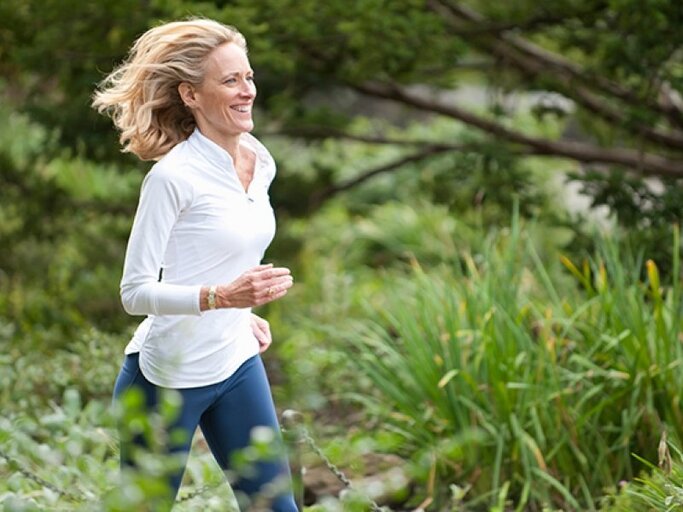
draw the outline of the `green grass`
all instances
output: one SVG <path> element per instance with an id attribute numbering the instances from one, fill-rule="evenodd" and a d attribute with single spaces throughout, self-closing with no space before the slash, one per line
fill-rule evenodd
<path id="1" fill-rule="evenodd" d="M 580 264 L 564 259 L 565 276 L 550 271 L 515 220 L 510 231 L 492 238 L 481 253 L 461 252 L 460 264 L 427 272 L 416 265 L 411 275 L 391 279 L 380 309 L 369 303 L 367 316 L 344 333 L 349 362 L 371 383 L 369 393 L 353 396 L 383 420 L 385 427 L 404 436 L 403 454 L 417 461 L 432 457 L 441 480 L 430 492 L 444 503 L 449 483 L 470 486 L 468 508 L 500 506 L 502 495 L 505 510 L 597 510 L 600 496 L 623 480 L 634 479 L 642 465 L 631 453 L 652 459 L 662 430 L 667 427 L 673 439 L 683 439 L 680 392 L 683 388 L 680 283 L 660 283 L 655 263 L 624 254 L 610 240 L 601 240 L 596 256 Z M 673 261 L 674 275 L 680 275 L 679 261 Z M 573 275 L 574 283 L 568 286 L 566 276 Z M 680 244 L 677 231 L 673 243 Z"/>

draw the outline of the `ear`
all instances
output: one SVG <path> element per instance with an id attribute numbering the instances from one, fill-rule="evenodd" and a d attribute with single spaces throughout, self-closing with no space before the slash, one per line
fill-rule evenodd
<path id="1" fill-rule="evenodd" d="M 190 108 L 193 108 L 196 102 L 195 89 L 193 85 L 187 82 L 181 82 L 178 86 L 178 92 L 181 99 L 186 106 Z"/>

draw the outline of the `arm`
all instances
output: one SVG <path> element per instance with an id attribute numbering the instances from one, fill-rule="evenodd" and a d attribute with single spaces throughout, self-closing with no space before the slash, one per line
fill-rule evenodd
<path id="1" fill-rule="evenodd" d="M 158 274 L 172 229 L 182 211 L 192 204 L 192 185 L 181 176 L 168 172 L 164 168 L 155 166 L 143 182 L 138 208 L 129 241 L 121 284 L 121 295 L 124 308 L 129 314 L 150 314 L 161 315 L 184 314 L 199 314 L 209 308 L 208 302 L 209 286 L 184 286 L 158 282 Z M 216 308 L 245 308 L 261 305 L 284 296 L 292 283 L 290 272 L 285 268 L 274 268 L 270 265 L 261 265 L 246 272 L 231 283 L 216 286 Z"/>
<path id="2" fill-rule="evenodd" d="M 138 206 L 127 248 L 120 291 L 123 307 L 131 315 L 147 315 L 200 314 L 200 286 L 186 286 L 169 284 L 158 281 L 158 275 L 171 231 L 183 208 L 189 206 L 191 193 L 189 184 L 181 183 L 178 178 L 155 168 L 144 179 Z"/>

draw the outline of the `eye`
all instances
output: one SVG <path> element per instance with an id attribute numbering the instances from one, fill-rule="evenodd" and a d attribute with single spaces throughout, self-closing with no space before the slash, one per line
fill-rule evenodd
<path id="1" fill-rule="evenodd" d="M 232 77 L 229 77 L 222 82 L 225 84 L 233 84 L 237 82 L 236 78 Z"/>
<path id="2" fill-rule="evenodd" d="M 255 81 L 255 77 L 252 75 L 250 75 L 246 77 L 247 80 L 253 82 Z"/>

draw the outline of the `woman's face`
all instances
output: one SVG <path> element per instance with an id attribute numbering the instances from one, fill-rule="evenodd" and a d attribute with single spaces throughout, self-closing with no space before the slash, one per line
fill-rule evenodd
<path id="1" fill-rule="evenodd" d="M 235 43 L 226 43 L 214 49 L 207 57 L 204 80 L 200 85 L 194 88 L 194 101 L 191 105 L 198 127 L 206 137 L 218 140 L 230 138 L 253 129 L 252 108 L 256 92 L 253 73 L 246 52 Z"/>

